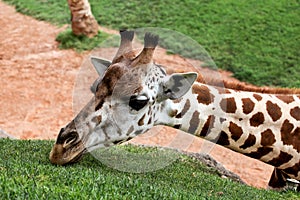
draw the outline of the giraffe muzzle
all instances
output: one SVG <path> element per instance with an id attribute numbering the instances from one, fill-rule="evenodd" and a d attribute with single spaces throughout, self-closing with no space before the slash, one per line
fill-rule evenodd
<path id="1" fill-rule="evenodd" d="M 63 165 L 72 164 L 78 162 L 82 157 L 86 151 L 81 142 L 71 148 L 67 148 L 69 149 L 64 148 L 62 144 L 55 144 L 52 149 L 49 156 L 50 162 L 53 164 L 59 165 Z"/>

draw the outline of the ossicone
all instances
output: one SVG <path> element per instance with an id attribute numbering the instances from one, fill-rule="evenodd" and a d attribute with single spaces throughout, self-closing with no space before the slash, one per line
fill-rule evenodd
<path id="1" fill-rule="evenodd" d="M 118 50 L 114 58 L 113 59 L 112 63 L 116 63 L 122 61 L 122 60 L 127 58 L 128 59 L 133 59 L 135 56 L 132 50 L 132 43 L 134 36 L 134 31 L 124 30 L 120 30 L 120 33 L 119 31 L 121 38 L 120 45 Z"/>
<path id="2" fill-rule="evenodd" d="M 155 35 L 151 33 L 146 32 L 144 38 L 144 47 L 141 53 L 133 60 L 132 65 L 133 66 L 135 66 L 139 64 L 148 64 L 152 62 L 154 51 L 157 45 L 158 45 L 159 37 L 158 35 Z"/>
<path id="3" fill-rule="evenodd" d="M 144 48 L 154 48 L 158 45 L 159 37 L 158 35 L 155 35 L 151 33 L 147 32 L 145 35 L 144 40 Z"/>

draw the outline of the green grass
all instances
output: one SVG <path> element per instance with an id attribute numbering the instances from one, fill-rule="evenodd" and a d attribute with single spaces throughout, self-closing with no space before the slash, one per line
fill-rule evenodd
<path id="1" fill-rule="evenodd" d="M 179 156 L 179 159 L 168 166 L 158 171 L 143 173 L 129 173 L 117 171 L 102 164 L 90 155 L 88 155 L 78 164 L 63 167 L 51 165 L 47 157 L 54 141 L 27 141 L 0 139 L 1 152 L 0 157 L 0 199 L 111 199 L 246 199 L 268 199 L 272 200 L 281 199 L 300 199 L 300 195 L 292 191 L 282 192 L 260 190 L 247 186 L 239 184 L 230 180 L 220 178 L 213 169 L 205 167 L 196 160 L 183 155 Z M 149 152 L 160 151 L 156 149 L 143 148 L 131 146 L 119 147 L 131 152 L 143 154 Z"/>
<path id="2" fill-rule="evenodd" d="M 234 72 L 234 76 L 241 80 L 260 85 L 266 85 L 288 87 L 300 87 L 300 11 L 299 13 L 300 4 L 299 0 L 269 0 L 265 1 L 253 0 L 248 1 L 224 0 L 211 1 L 203 0 L 197 0 L 183 1 L 179 0 L 151 1 L 130 0 L 125 2 L 118 0 L 89 0 L 92 6 L 92 10 L 100 25 L 116 29 L 124 28 L 155 27 L 167 28 L 178 31 L 192 38 L 202 45 L 211 55 L 219 68 L 225 69 Z M 48 0 L 3 0 L 15 5 L 18 11 L 36 17 L 37 19 L 49 21 L 59 25 L 69 23 L 70 15 L 66 1 Z"/>
<path id="3" fill-rule="evenodd" d="M 64 31 L 58 34 L 56 41 L 60 42 L 59 47 L 63 49 L 73 48 L 79 51 L 89 50 L 94 48 L 97 46 L 109 37 L 109 35 L 103 32 L 98 32 L 98 33 L 95 37 L 91 38 L 89 38 L 83 35 L 82 36 L 78 36 L 74 35 L 70 27 Z"/>

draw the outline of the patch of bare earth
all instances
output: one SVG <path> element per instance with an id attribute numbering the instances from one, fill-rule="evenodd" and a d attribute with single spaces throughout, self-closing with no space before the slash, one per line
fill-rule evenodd
<path id="1" fill-rule="evenodd" d="M 73 118 L 74 114 L 72 110 L 72 97 L 74 84 L 79 68 L 88 52 L 80 54 L 72 50 L 59 50 L 55 37 L 62 29 L 56 27 L 48 23 L 39 21 L 27 16 L 17 13 L 13 7 L 7 5 L 0 1 L 0 74 L 0 83 L 1 87 L 0 94 L 1 101 L 0 112 L 0 129 L 2 129 L 19 139 L 55 139 L 61 127 L 67 123 Z M 173 147 L 192 152 L 208 152 L 228 169 L 239 175 L 247 184 L 257 187 L 265 188 L 273 168 L 259 161 L 244 156 L 190 135 L 185 134 L 166 127 L 159 127 L 149 132 L 138 137 L 130 141 L 136 144 L 156 145 Z M 158 56 L 163 65 L 168 66 L 184 66 L 186 60 L 175 55 L 166 55 L 163 53 Z M 107 50 L 98 53 L 103 57 L 111 57 L 115 54 L 115 49 L 111 49 L 107 54 Z M 174 68 L 170 70 L 183 71 L 184 69 Z M 224 77 L 229 74 L 224 73 Z M 107 55 L 103 55 L 105 51 Z"/>

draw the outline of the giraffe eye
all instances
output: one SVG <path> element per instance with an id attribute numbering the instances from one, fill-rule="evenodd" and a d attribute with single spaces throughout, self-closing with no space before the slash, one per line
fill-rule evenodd
<path id="1" fill-rule="evenodd" d="M 134 95 L 130 97 L 129 104 L 130 107 L 135 110 L 138 111 L 147 105 L 147 104 L 149 100 L 149 98 L 145 96 L 138 96 Z"/>

